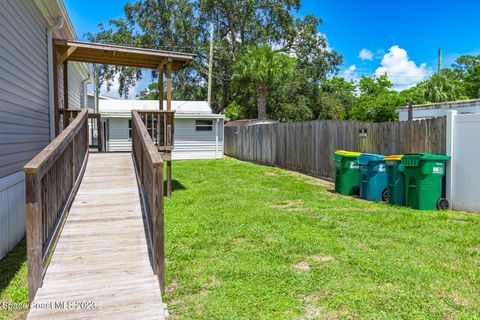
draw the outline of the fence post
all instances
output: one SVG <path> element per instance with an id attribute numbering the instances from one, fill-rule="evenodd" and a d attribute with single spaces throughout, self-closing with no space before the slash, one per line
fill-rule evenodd
<path id="1" fill-rule="evenodd" d="M 26 208 L 26 228 L 27 250 L 28 279 L 29 301 L 32 302 L 38 289 L 42 284 L 43 271 L 42 252 L 42 205 L 40 180 L 36 173 L 25 172 Z"/>
<path id="2" fill-rule="evenodd" d="M 455 134 L 455 120 L 457 113 L 456 109 L 447 111 L 446 136 L 446 155 L 451 157 L 450 161 L 446 165 L 447 170 L 446 181 L 446 197 L 449 203 L 450 207 L 452 210 L 455 199 L 455 191 L 454 186 L 455 174 L 454 170 L 455 156 L 454 152 Z"/>

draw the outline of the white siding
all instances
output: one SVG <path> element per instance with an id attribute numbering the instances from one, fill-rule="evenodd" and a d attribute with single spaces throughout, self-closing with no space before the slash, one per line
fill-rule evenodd
<path id="1" fill-rule="evenodd" d="M 24 235 L 24 227 L 25 223 L 23 166 L 44 148 L 50 141 L 48 82 L 47 39 L 47 23 L 33 0 L 0 0 L 0 7 L 0 258 L 13 247 Z M 80 106 L 82 82 L 87 75 L 80 75 L 83 71 L 72 64 L 69 81 L 70 87 L 70 102 L 72 106 Z"/>
<path id="2" fill-rule="evenodd" d="M 175 119 L 174 149 L 172 155 L 173 160 L 194 159 L 208 159 L 223 158 L 223 119 L 219 119 L 218 130 L 218 143 L 219 145 L 216 151 L 216 119 L 212 119 L 213 123 L 213 131 L 196 131 L 195 124 L 195 119 Z"/>
<path id="3" fill-rule="evenodd" d="M 25 201 L 24 196 L 24 177 L 22 172 L 0 179 L 0 259 L 2 259 L 8 251 L 9 251 L 23 238 L 25 230 L 25 216 L 24 205 Z"/>
<path id="4" fill-rule="evenodd" d="M 108 151 L 114 151 L 112 152 L 121 151 L 131 151 L 131 140 L 129 140 L 128 129 L 128 120 L 130 119 L 124 118 L 111 118 L 107 120 L 109 121 L 108 127 L 109 132 Z"/>
<path id="5" fill-rule="evenodd" d="M 472 104 L 468 106 L 460 106 L 454 108 L 445 106 L 436 108 L 424 108 L 418 107 L 413 109 L 413 119 L 426 119 L 435 117 L 439 117 L 446 116 L 448 110 L 455 110 L 461 113 L 480 113 L 480 102 L 476 105 Z M 408 109 L 402 109 L 398 112 L 399 114 L 399 121 L 408 121 Z"/>
<path id="6" fill-rule="evenodd" d="M 81 69 L 78 62 L 68 62 L 68 71 L 69 99 L 69 108 L 80 108 L 84 106 L 84 104 L 82 101 L 83 89 L 82 82 L 87 78 L 87 74 L 84 73 Z M 64 106 L 63 91 L 63 66 L 59 64 L 58 68 L 59 86 L 59 102 L 60 106 Z"/>
<path id="7" fill-rule="evenodd" d="M 208 159 L 223 158 L 223 119 L 219 119 L 218 124 L 218 144 L 216 147 L 216 130 L 217 120 L 213 119 L 213 131 L 196 131 L 195 124 L 195 119 L 181 119 L 175 118 L 174 149 L 172 155 L 173 160 L 200 159 Z M 131 142 L 128 138 L 128 118 L 109 118 L 109 130 L 108 151 L 131 151 Z"/>
<path id="8" fill-rule="evenodd" d="M 28 161 L 49 143 L 49 113 L 46 32 L 47 27 L 43 18 L 33 1 L 22 0 L 18 1 L 10 0 L 3 0 L 0 4 L 0 179 L 20 171 L 24 164 Z"/>

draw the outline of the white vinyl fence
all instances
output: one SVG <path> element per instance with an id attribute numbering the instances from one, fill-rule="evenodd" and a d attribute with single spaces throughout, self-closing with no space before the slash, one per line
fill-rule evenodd
<path id="1" fill-rule="evenodd" d="M 456 111 L 452 110 L 447 112 L 446 153 L 452 157 L 447 168 L 446 195 L 452 209 L 457 210 L 463 210 L 476 212 L 480 210 L 480 113 L 461 114 Z"/>

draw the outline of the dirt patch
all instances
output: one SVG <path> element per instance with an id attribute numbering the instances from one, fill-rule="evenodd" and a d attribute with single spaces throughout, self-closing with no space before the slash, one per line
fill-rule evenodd
<path id="1" fill-rule="evenodd" d="M 308 304 L 305 309 L 305 312 L 304 319 L 308 320 L 319 319 L 321 318 L 322 314 L 322 309 L 319 307 L 313 306 L 315 305 Z"/>
<path id="2" fill-rule="evenodd" d="M 448 218 L 447 221 L 452 222 L 464 224 L 472 223 L 472 221 L 460 219 L 454 218 Z"/>
<path id="3" fill-rule="evenodd" d="M 307 209 L 303 207 L 303 202 L 300 200 L 286 200 L 288 201 L 283 201 L 279 204 L 271 206 L 273 208 L 279 209 L 283 209 L 289 211 L 306 211 Z"/>
<path id="4" fill-rule="evenodd" d="M 327 311 L 322 307 L 318 305 L 322 297 L 329 296 L 318 292 L 314 294 L 306 296 L 304 300 L 306 304 L 305 311 L 302 319 L 308 320 L 319 319 L 337 319 L 341 318 L 339 312 L 333 311 Z"/>
<path id="5" fill-rule="evenodd" d="M 176 291 L 180 286 L 178 282 L 177 278 L 174 278 L 170 284 L 166 286 L 165 291 L 165 292 L 167 295 L 171 295 L 175 293 Z"/>
<path id="6" fill-rule="evenodd" d="M 334 186 L 333 185 L 331 182 L 324 180 L 319 179 L 317 180 L 307 180 L 306 183 L 309 184 L 317 186 L 330 187 Z"/>
<path id="7" fill-rule="evenodd" d="M 470 253 L 475 253 L 480 254 L 480 245 L 476 245 L 478 246 L 467 247 L 467 251 L 472 252 Z"/>
<path id="8" fill-rule="evenodd" d="M 308 257 L 308 260 L 310 260 L 318 262 L 328 262 L 336 260 L 334 256 L 328 255 L 313 255 Z"/>
<path id="9" fill-rule="evenodd" d="M 304 272 L 309 271 L 310 269 L 310 267 L 308 263 L 309 262 L 303 261 L 292 266 L 295 271 Z"/>
<path id="10" fill-rule="evenodd" d="M 217 278 L 213 277 L 209 277 L 209 280 L 207 284 L 203 285 L 200 291 L 201 296 L 202 295 L 206 295 L 207 294 L 215 288 L 219 286 L 220 285 L 220 281 Z"/>
<path id="11" fill-rule="evenodd" d="M 276 177 L 278 176 L 276 173 L 272 172 L 267 172 L 266 171 L 265 176 Z"/>

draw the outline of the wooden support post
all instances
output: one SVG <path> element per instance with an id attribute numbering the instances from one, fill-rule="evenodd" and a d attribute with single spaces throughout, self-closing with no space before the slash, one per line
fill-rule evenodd
<path id="1" fill-rule="evenodd" d="M 101 117 L 97 117 L 96 119 L 97 127 L 97 137 L 98 151 L 101 152 L 103 151 L 103 134 L 102 136 L 103 131 L 103 127 L 101 119 Z"/>
<path id="2" fill-rule="evenodd" d="M 59 110 L 58 100 L 59 102 L 58 73 L 58 72 L 57 49 L 54 46 L 53 53 L 53 76 L 54 102 L 55 124 L 55 136 L 58 136 L 59 132 L 59 123 L 60 119 Z"/>
<path id="3" fill-rule="evenodd" d="M 170 161 L 166 161 L 167 163 L 167 196 L 170 196 L 172 192 L 172 162 Z"/>
<path id="4" fill-rule="evenodd" d="M 172 80 L 171 78 L 172 62 L 170 58 L 167 63 L 166 69 L 167 89 L 167 107 L 166 109 L 167 111 L 171 111 L 172 90 Z"/>
<path id="5" fill-rule="evenodd" d="M 153 213 L 154 217 L 153 218 L 154 230 L 153 234 L 154 258 L 155 259 L 154 268 L 158 277 L 160 289 L 163 294 L 165 291 L 165 257 L 164 234 L 164 217 L 163 194 L 163 180 L 162 167 L 154 168 L 154 187 L 155 207 Z"/>
<path id="6" fill-rule="evenodd" d="M 64 105 L 64 109 L 67 110 L 69 109 L 69 105 L 68 86 L 68 60 L 63 61 L 63 85 Z M 68 126 L 70 121 L 69 114 L 70 113 L 64 113 L 63 116 L 63 130 Z"/>
<path id="7" fill-rule="evenodd" d="M 164 67 L 163 64 L 158 67 L 158 83 L 159 101 L 159 110 L 163 110 L 163 91 L 164 87 L 163 78 L 163 71 Z"/>
<path id="8" fill-rule="evenodd" d="M 34 173 L 25 173 L 26 207 L 26 228 L 27 250 L 28 279 L 29 301 L 32 302 L 38 289 L 42 286 L 43 273 L 42 246 L 43 241 L 42 228 L 42 216 L 41 189 L 40 182 L 37 175 Z"/>
<path id="9" fill-rule="evenodd" d="M 171 111 L 172 89 L 172 81 L 171 76 L 172 64 L 172 60 L 170 59 L 169 58 L 166 67 L 167 89 L 167 111 Z M 171 160 L 167 161 L 167 196 L 170 196 L 172 192 L 172 177 L 171 164 Z M 165 130 L 167 129 L 165 126 Z"/>

